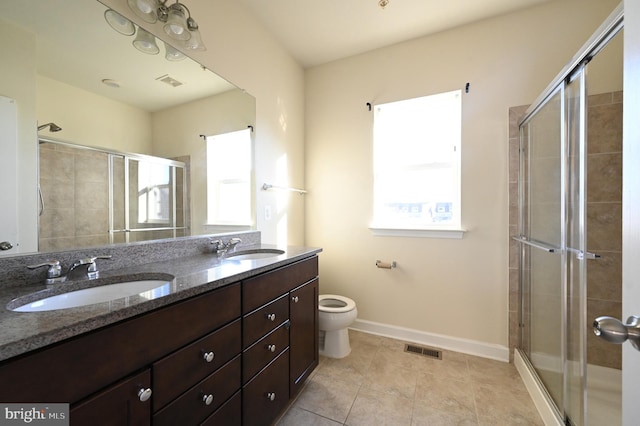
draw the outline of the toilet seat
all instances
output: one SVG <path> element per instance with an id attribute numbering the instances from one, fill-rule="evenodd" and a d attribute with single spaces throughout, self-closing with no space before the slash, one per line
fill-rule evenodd
<path id="1" fill-rule="evenodd" d="M 323 295 L 319 295 L 318 309 L 320 311 L 332 313 L 339 313 L 348 312 L 356 308 L 355 302 L 351 299 L 347 297 L 338 295 L 327 294 Z"/>

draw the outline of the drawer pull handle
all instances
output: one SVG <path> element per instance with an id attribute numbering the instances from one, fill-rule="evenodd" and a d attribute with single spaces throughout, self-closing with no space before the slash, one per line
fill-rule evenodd
<path id="1" fill-rule="evenodd" d="M 298 303 L 299 302 L 299 298 L 298 296 L 294 296 L 293 295 L 292 300 L 294 303 Z"/>
<path id="2" fill-rule="evenodd" d="M 266 346 L 267 350 L 273 353 L 276 351 L 276 345 L 272 344 L 270 344 Z"/>
<path id="3" fill-rule="evenodd" d="M 140 388 L 137 394 L 140 401 L 143 402 L 149 400 L 152 394 L 152 390 L 149 388 L 143 389 L 145 388 Z"/>
<path id="4" fill-rule="evenodd" d="M 276 397 L 276 393 L 274 392 L 269 392 L 266 394 L 266 398 L 270 401 L 275 401 Z"/>
<path id="5" fill-rule="evenodd" d="M 276 314 L 274 313 L 269 313 L 271 314 L 267 314 L 266 317 L 269 320 L 273 322 L 276 318 Z"/>
<path id="6" fill-rule="evenodd" d="M 203 355 L 203 359 L 208 363 L 212 362 L 215 356 L 214 352 L 210 351 L 208 352 L 204 352 Z"/>
<path id="7" fill-rule="evenodd" d="M 202 397 L 202 401 L 208 406 L 209 404 L 210 406 L 214 399 L 214 396 L 211 394 L 204 394 Z"/>

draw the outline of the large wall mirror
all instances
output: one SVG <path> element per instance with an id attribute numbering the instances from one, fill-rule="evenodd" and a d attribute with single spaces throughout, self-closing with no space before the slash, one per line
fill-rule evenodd
<path id="1" fill-rule="evenodd" d="M 184 229 L 168 236 L 196 235 L 253 229 L 255 225 L 255 210 L 237 222 L 212 223 L 207 211 L 207 138 L 253 128 L 255 121 L 255 98 L 203 67 L 151 35 L 157 46 L 157 53 L 149 54 L 136 49 L 133 43 L 142 33 L 137 24 L 133 26 L 134 32 L 128 35 L 117 32 L 105 20 L 106 3 L 124 13 L 127 8 L 127 1 L 53 0 L 21 0 L 4 4 L 0 24 L 0 54 L 4 57 L 0 77 L 0 97 L 17 104 L 15 138 L 2 137 L 2 143 L 16 143 L 13 167 L 19 184 L 15 204 L 22 249 L 9 254 L 72 249 L 124 241 L 120 239 L 109 239 L 106 219 L 101 219 L 97 213 L 118 190 L 104 185 L 104 176 L 98 177 L 95 157 L 104 153 L 133 154 L 139 158 L 167 159 L 178 165 L 176 179 L 180 189 L 186 180 L 186 193 L 176 195 L 179 202 L 184 201 L 184 211 L 177 211 Z M 97 229 L 105 234 L 103 239 L 88 238 L 88 233 L 95 234 Z M 49 208 L 47 219 L 42 218 L 42 203 Z M 47 191 L 38 192 L 38 188 L 46 177 Z M 148 239 L 162 238 L 168 235 L 159 233 Z M 89 213 L 76 210 L 88 207 Z M 140 241 L 138 236 L 126 241 Z"/>

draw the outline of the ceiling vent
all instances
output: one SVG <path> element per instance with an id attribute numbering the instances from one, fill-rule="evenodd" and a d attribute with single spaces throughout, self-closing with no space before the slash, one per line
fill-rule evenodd
<path id="1" fill-rule="evenodd" d="M 167 74 L 163 75 L 155 79 L 157 80 L 172 86 L 173 87 L 178 87 L 182 85 L 183 85 L 183 83 L 173 78 Z"/>

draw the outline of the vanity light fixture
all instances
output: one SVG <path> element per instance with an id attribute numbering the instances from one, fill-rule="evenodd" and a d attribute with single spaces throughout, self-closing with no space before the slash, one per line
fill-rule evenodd
<path id="1" fill-rule="evenodd" d="M 136 39 L 133 41 L 133 45 L 139 50 L 144 53 L 154 55 L 159 53 L 159 49 L 156 43 L 155 38 L 152 34 L 148 32 L 141 27 L 138 27 Z"/>
<path id="2" fill-rule="evenodd" d="M 110 26 L 116 31 L 123 35 L 130 36 L 135 33 L 135 27 L 133 23 L 128 19 L 111 9 L 107 9 L 104 14 L 105 19 Z"/>
<path id="3" fill-rule="evenodd" d="M 199 27 L 195 20 L 191 17 L 189 9 L 183 4 L 178 1 L 168 6 L 167 5 L 168 0 L 127 0 L 128 5 L 135 14 L 146 22 L 153 23 L 159 21 L 164 23 L 163 29 L 168 36 L 175 40 L 181 42 L 183 47 L 192 50 L 206 50 L 199 32 Z"/>
<path id="4" fill-rule="evenodd" d="M 180 61 L 185 59 L 186 57 L 183 53 L 173 47 L 165 42 L 164 44 L 165 48 L 165 59 L 169 60 L 170 61 Z"/>

